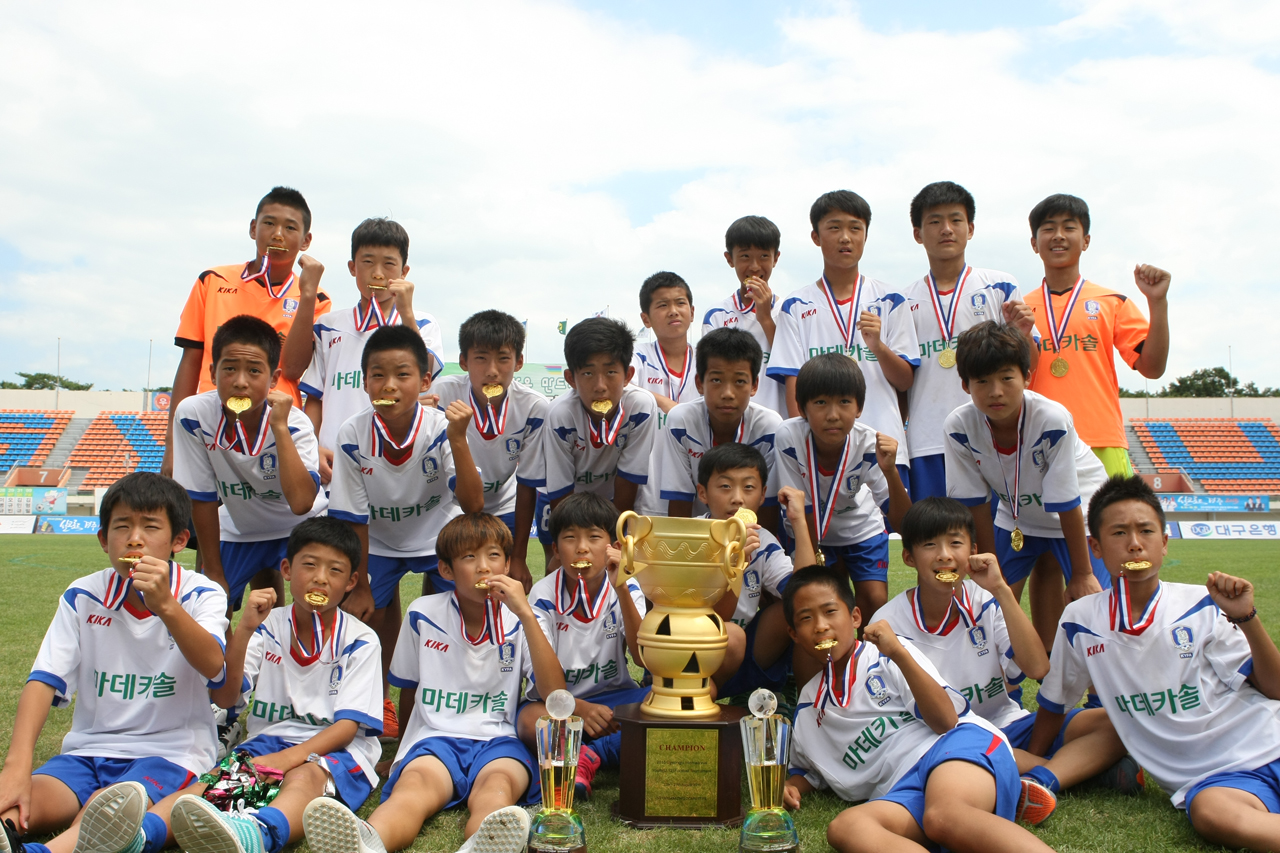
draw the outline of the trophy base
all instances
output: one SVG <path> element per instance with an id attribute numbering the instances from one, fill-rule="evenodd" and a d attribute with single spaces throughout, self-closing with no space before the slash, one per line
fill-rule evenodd
<path id="1" fill-rule="evenodd" d="M 798 835 L 791 815 L 783 809 L 754 809 L 749 811 L 743 823 L 740 839 L 739 849 L 740 853 L 794 853 L 799 850 Z"/>
<path id="2" fill-rule="evenodd" d="M 739 720 L 748 713 L 744 708 L 717 705 L 715 718 L 668 718 L 652 716 L 642 704 L 627 704 L 614 708 L 614 717 L 621 725 L 621 765 L 635 770 L 620 775 L 619 798 L 614 807 L 614 814 L 620 821 L 635 828 L 681 827 L 694 828 L 738 826 L 743 821 L 742 790 L 742 750 Z"/>
<path id="3" fill-rule="evenodd" d="M 532 853 L 586 853 L 585 830 L 580 816 L 573 812 L 552 810 L 538 812 L 532 819 L 528 851 Z"/>

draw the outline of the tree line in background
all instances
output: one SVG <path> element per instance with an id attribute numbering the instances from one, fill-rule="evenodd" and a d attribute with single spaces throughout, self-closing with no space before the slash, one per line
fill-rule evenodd
<path id="1" fill-rule="evenodd" d="M 1259 388 L 1253 381 L 1242 384 L 1223 367 L 1195 370 L 1190 374 L 1177 378 L 1166 386 L 1154 392 L 1136 391 L 1120 388 L 1120 396 L 1132 398 L 1155 397 L 1184 397 L 1207 398 L 1242 397 L 1280 397 L 1280 388 L 1263 387 Z"/>
<path id="2" fill-rule="evenodd" d="M 73 391 L 85 391 L 93 389 L 93 383 L 82 383 L 49 373 L 31 373 L 17 372 L 16 374 L 24 380 L 20 383 L 0 380 L 0 389 L 25 390 L 53 390 L 57 389 Z M 148 391 L 169 392 L 171 387 L 166 386 L 142 390 Z M 120 391 L 129 392 L 133 390 L 125 388 Z"/>

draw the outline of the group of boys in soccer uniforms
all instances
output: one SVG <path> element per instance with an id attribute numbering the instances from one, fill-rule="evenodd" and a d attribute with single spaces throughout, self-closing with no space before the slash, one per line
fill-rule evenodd
<path id="1" fill-rule="evenodd" d="M 640 288 L 641 319 L 655 339 L 638 347 L 627 325 L 601 316 L 578 323 L 565 336 L 566 393 L 550 401 L 515 379 L 524 362 L 524 326 L 500 310 L 479 311 L 459 328 L 459 375 L 438 379 L 445 352 L 437 320 L 414 306 L 405 229 L 386 219 L 365 220 L 351 236 L 357 304 L 338 310 L 320 286 L 324 267 L 307 255 L 311 213 L 298 192 L 278 187 L 261 201 L 250 227 L 255 259 L 202 273 L 183 313 L 171 440 L 163 474 L 127 474 L 103 498 L 99 538 L 112 566 L 67 588 L 23 692 L 0 784 L 1 851 L 276 851 L 305 835 L 312 850 L 370 853 L 407 848 L 435 812 L 466 803 L 466 851 L 523 850 L 539 788 L 533 725 L 553 690 L 568 689 L 587 734 L 576 782 L 588 797 L 597 769 L 620 762 L 615 708 L 646 696 L 636 638 L 646 599 L 620 572 L 614 530 L 621 511 L 720 518 L 751 510 L 743 588 L 717 603 L 730 640 L 724 664 L 711 678 L 720 697 L 798 685 L 788 808 L 824 787 L 853 803 L 827 829 L 838 851 L 940 845 L 953 849 L 1048 849 L 1027 829 L 1052 813 L 1059 790 L 1090 779 L 1134 791 L 1148 772 L 1209 840 L 1263 850 L 1280 845 L 1280 655 L 1258 621 L 1249 582 L 1214 572 L 1203 590 L 1158 580 L 1166 535 L 1160 503 L 1129 467 L 1119 420 L 1113 350 L 1146 375 L 1160 376 L 1167 356 L 1167 272 L 1144 265 L 1134 271 L 1152 316 L 1079 275 L 1090 219 L 1081 199 L 1053 195 L 1031 211 L 1032 246 L 1046 266 L 1042 288 L 1024 298 L 1012 276 L 967 265 L 975 203 L 963 188 L 945 181 L 924 188 L 911 203 L 912 230 L 929 258 L 929 274 L 901 292 L 859 270 L 872 215 L 864 199 L 846 190 L 820 196 L 809 216 L 824 268 L 817 282 L 779 299 L 768 284 L 780 256 L 778 228 L 761 216 L 734 221 L 724 248 L 740 287 L 704 316 L 702 340 L 692 345 L 693 291 L 678 274 L 655 273 Z M 224 810 L 216 793 L 245 765 L 280 782 L 271 799 Z M 35 769 L 31 758 L 49 707 L 79 699 L 61 754 Z M 917 586 L 888 598 L 889 530 L 897 531 Z M 223 761 L 210 702 L 228 712 L 246 736 Z M 545 550 L 546 575 L 534 582 L 526 556 L 534 532 Z M 423 595 L 403 609 L 398 591 L 406 574 L 422 574 Z M 201 575 L 173 561 L 195 532 Z M 1034 716 L 1020 704 L 1026 677 L 1042 682 Z M 364 821 L 356 815 L 383 776 L 381 803 Z M 394 759 L 380 767 L 378 738 L 400 739 Z M 1032 618 L 1019 604 L 1029 580 Z"/>

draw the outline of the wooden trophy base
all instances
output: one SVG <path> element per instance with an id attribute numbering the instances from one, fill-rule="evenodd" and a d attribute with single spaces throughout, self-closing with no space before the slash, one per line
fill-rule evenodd
<path id="1" fill-rule="evenodd" d="M 614 716 L 621 725 L 620 792 L 613 814 L 626 825 L 642 829 L 672 826 L 694 828 L 739 826 L 744 817 L 742 802 L 742 751 L 739 720 L 748 713 L 745 709 L 721 705 L 719 717 L 687 720 L 653 717 L 642 712 L 639 703 L 616 706 Z"/>

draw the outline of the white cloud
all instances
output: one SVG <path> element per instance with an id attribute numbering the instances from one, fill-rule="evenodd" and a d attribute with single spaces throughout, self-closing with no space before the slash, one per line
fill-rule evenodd
<path id="1" fill-rule="evenodd" d="M 276 182 L 303 189 L 316 215 L 314 253 L 327 265 L 325 285 L 343 306 L 355 293 L 345 270 L 349 232 L 366 215 L 391 215 L 404 222 L 413 239 L 410 261 L 421 305 L 444 321 L 448 341 L 467 314 L 496 304 L 531 322 L 530 359 L 559 361 L 558 319 L 585 316 L 606 305 L 636 323 L 635 292 L 648 272 L 672 268 L 689 279 L 704 307 L 733 286 L 720 257 L 723 230 L 737 215 L 762 212 L 783 228 L 783 260 L 775 280 L 782 291 L 816 276 L 820 257 L 808 241 L 807 206 L 822 191 L 845 186 L 865 194 L 875 211 L 865 270 L 904 286 L 925 269 L 905 215 L 911 195 L 929 180 L 964 182 L 979 199 L 973 263 L 1009 270 L 1028 286 L 1041 274 L 1027 243 L 1026 212 L 1051 191 L 1071 191 L 1089 200 L 1096 224 L 1086 274 L 1137 297 L 1130 270 L 1140 260 L 1174 271 L 1172 376 L 1224 361 L 1231 341 L 1239 376 L 1280 386 L 1269 338 L 1278 301 L 1271 278 L 1267 208 L 1280 176 L 1270 150 L 1280 81 L 1250 58 L 1267 53 L 1276 18 L 1268 7 L 1236 3 L 1201 15 L 1194 4 L 1135 3 L 1083 5 L 1078 16 L 1053 28 L 972 33 L 873 33 L 850 11 L 771 22 L 783 45 L 780 62 L 765 65 L 554 3 L 386 4 L 358 12 L 339 4 L 79 5 L 6 7 L 0 29 L 0 265 L 13 246 L 25 261 L 0 275 L 0 363 L 4 370 L 52 370 L 55 337 L 62 336 L 64 373 L 108 387 L 142 386 L 148 338 L 157 340 L 156 384 L 167 383 L 177 359 L 170 340 L 190 284 L 206 266 L 246 259 L 246 226 L 258 197 Z M 635 194 L 662 193 L 671 174 L 690 176 L 652 222 L 630 222 Z M 1135 49 L 1131 35 L 1146 26 L 1160 38 Z M 1111 36 L 1131 39 L 1104 54 L 1092 48 Z M 1044 56 L 1065 58 L 1049 74 Z"/>

